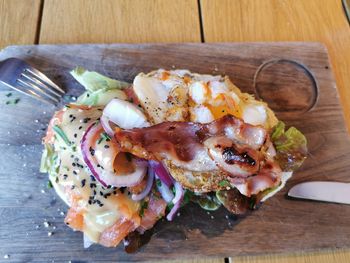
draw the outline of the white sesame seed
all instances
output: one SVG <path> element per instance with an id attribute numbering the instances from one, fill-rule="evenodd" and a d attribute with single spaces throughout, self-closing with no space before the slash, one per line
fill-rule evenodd
<path id="1" fill-rule="evenodd" d="M 38 123 L 40 121 L 37 119 L 33 122 Z"/>
<path id="2" fill-rule="evenodd" d="M 49 237 L 53 235 L 53 232 L 48 232 L 47 234 Z"/>
<path id="3" fill-rule="evenodd" d="M 44 223 L 43 223 L 45 228 L 48 228 L 50 225 L 50 223 L 45 221 Z"/>
<path id="4" fill-rule="evenodd" d="M 65 215 L 63 211 L 61 211 L 60 214 L 62 216 L 64 216 Z"/>
<path id="5" fill-rule="evenodd" d="M 41 193 L 43 193 L 44 195 L 45 191 L 44 188 L 43 190 L 42 188 Z"/>
<path id="6" fill-rule="evenodd" d="M 10 255 L 6 254 L 4 255 L 4 259 L 9 259 L 10 257 Z"/>

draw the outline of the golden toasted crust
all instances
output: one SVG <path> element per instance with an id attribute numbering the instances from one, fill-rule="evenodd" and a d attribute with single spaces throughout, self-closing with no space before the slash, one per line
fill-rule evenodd
<path id="1" fill-rule="evenodd" d="M 220 186 L 220 182 L 226 178 L 227 178 L 227 174 L 219 170 L 212 171 L 200 172 L 192 171 L 181 168 L 172 164 L 172 162 L 168 160 L 165 160 L 164 163 L 167 167 L 168 170 L 175 180 L 181 183 L 184 188 L 191 190 L 195 192 L 204 193 L 213 191 L 222 190 L 226 189 L 226 186 Z"/>

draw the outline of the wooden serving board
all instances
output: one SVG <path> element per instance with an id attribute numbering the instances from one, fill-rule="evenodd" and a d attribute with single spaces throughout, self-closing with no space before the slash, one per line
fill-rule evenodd
<path id="1" fill-rule="evenodd" d="M 136 254 L 125 254 L 121 246 L 117 248 L 104 248 L 96 245 L 84 250 L 81 233 L 71 231 L 63 222 L 65 207 L 52 190 L 47 189 L 47 175 L 38 172 L 42 147 L 40 143 L 49 120 L 56 108 L 15 93 L 10 97 L 6 97 L 9 91 L 1 85 L 0 101 L 0 255 L 9 254 L 13 262 L 59 262 L 73 260 L 80 262 L 120 261 L 188 258 L 205 256 L 218 257 L 253 254 L 319 250 L 350 247 L 350 206 L 316 202 L 289 200 L 285 195 L 288 189 L 297 183 L 309 180 L 329 180 L 350 182 L 350 141 L 345 126 L 326 50 L 323 45 L 316 43 L 225 43 L 221 44 L 156 44 L 136 45 L 126 44 L 104 45 L 69 45 L 15 46 L 4 49 L 0 54 L 0 60 L 10 57 L 22 58 L 44 72 L 71 95 L 79 95 L 83 90 L 69 74 L 69 70 L 80 65 L 118 79 L 130 81 L 141 71 L 147 72 L 159 68 L 186 68 L 194 72 L 214 74 L 227 74 L 239 88 L 267 101 L 287 125 L 294 125 L 306 135 L 309 143 L 309 156 L 302 168 L 297 171 L 284 189 L 268 201 L 258 210 L 243 218 L 227 217 L 228 213 L 223 209 L 209 214 L 195 205 L 190 205 L 181 210 L 181 215 L 172 222 L 161 221 L 156 227 L 151 241 Z M 6 105 L 6 101 L 17 97 L 21 99 L 19 103 Z M 47 229 L 43 224 L 45 220 L 51 223 Z M 53 232 L 52 236 L 48 237 L 48 232 Z"/>

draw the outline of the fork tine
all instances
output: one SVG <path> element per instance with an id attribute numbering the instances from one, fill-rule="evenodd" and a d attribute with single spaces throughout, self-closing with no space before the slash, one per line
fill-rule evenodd
<path id="1" fill-rule="evenodd" d="M 60 102 L 59 101 L 58 99 L 47 93 L 35 85 L 31 83 L 24 81 L 20 79 L 19 80 L 18 78 L 17 83 L 19 83 L 26 88 L 29 88 L 33 90 L 34 88 L 34 90 L 39 92 L 49 98 L 56 103 Z M 34 93 L 38 94 L 35 92 L 34 92 Z"/>
<path id="2" fill-rule="evenodd" d="M 46 90 L 52 94 L 58 96 L 56 97 L 61 98 L 61 94 L 54 90 L 50 88 L 45 84 L 39 80 L 35 77 L 31 77 L 24 73 L 22 73 L 21 76 L 40 87 L 41 89 Z"/>
<path id="3" fill-rule="evenodd" d="M 11 88 L 23 94 L 28 95 L 45 103 L 52 105 L 52 101 L 51 101 L 47 99 L 42 97 L 33 91 L 26 89 L 26 87 L 23 91 L 20 87 L 12 86 L 8 86 Z"/>
<path id="4" fill-rule="evenodd" d="M 64 91 L 53 82 L 45 75 L 38 70 L 34 68 L 27 68 L 26 71 L 27 71 L 38 78 L 44 81 L 55 89 L 63 94 L 65 93 Z"/>

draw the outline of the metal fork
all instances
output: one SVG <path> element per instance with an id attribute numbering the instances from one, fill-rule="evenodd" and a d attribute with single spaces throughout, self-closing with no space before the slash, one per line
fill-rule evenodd
<path id="1" fill-rule="evenodd" d="M 58 103 L 61 98 L 65 92 L 48 78 L 47 76 L 24 61 L 16 58 L 10 58 L 0 62 L 0 83 L 1 83 L 17 91 L 35 98 L 39 100 L 47 103 L 54 104 Z"/>

